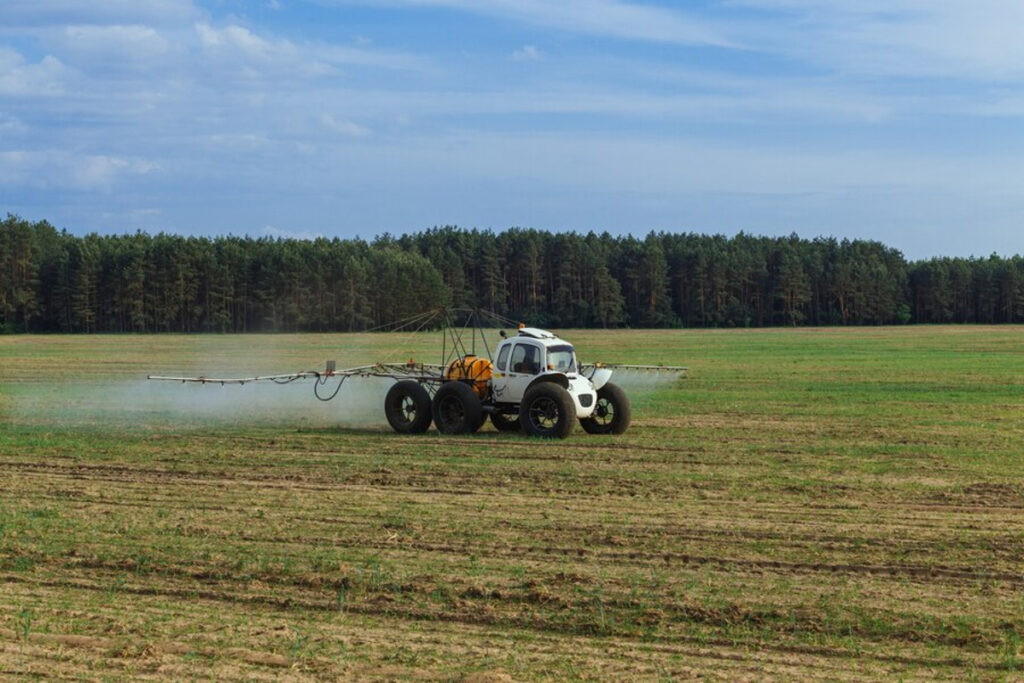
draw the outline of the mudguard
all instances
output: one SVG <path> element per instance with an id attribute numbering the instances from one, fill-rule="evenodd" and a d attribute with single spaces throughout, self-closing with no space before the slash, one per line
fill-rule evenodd
<path id="1" fill-rule="evenodd" d="M 557 372 L 549 372 L 540 375 L 527 386 L 526 390 L 541 382 L 553 382 L 568 390 L 570 382 L 566 374 Z"/>
<path id="2" fill-rule="evenodd" d="M 596 368 L 590 376 L 589 378 L 595 389 L 598 390 L 607 383 L 613 374 L 613 370 L 606 368 Z"/>

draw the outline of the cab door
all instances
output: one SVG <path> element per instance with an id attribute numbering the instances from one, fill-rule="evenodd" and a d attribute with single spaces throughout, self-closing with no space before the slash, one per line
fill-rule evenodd
<path id="1" fill-rule="evenodd" d="M 498 371 L 501 376 L 491 380 L 496 401 L 503 403 L 519 403 L 527 387 L 540 372 L 544 365 L 544 350 L 542 346 L 527 340 L 521 340 L 517 339 L 514 343 L 510 342 L 511 350 L 503 359 L 504 348 L 499 350 Z"/>

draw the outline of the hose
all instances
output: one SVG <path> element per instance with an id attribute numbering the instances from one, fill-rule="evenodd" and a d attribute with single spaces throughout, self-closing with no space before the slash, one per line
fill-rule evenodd
<path id="1" fill-rule="evenodd" d="M 318 373 L 317 372 L 314 387 L 314 394 L 316 398 L 324 402 L 329 401 L 336 397 L 345 381 L 348 377 L 348 375 L 342 375 L 339 380 L 336 388 L 328 397 L 320 396 L 319 387 L 326 384 L 329 378 Z"/>

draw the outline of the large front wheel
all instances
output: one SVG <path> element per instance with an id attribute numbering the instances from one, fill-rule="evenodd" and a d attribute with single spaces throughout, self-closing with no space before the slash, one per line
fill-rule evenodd
<path id="1" fill-rule="evenodd" d="M 582 428 L 587 432 L 593 434 L 621 434 L 625 432 L 631 422 L 631 405 L 625 392 L 617 385 L 610 383 L 605 383 L 597 392 L 597 403 L 594 411 L 591 416 L 580 420 Z"/>
<path id="2" fill-rule="evenodd" d="M 571 396 L 563 387 L 550 382 L 545 382 L 533 386 L 527 390 L 520 405 L 519 420 L 524 431 L 529 435 L 547 438 L 565 438 L 569 436 L 576 420 L 575 405 Z"/>
<path id="3" fill-rule="evenodd" d="M 484 418 L 481 402 L 471 387 L 464 383 L 457 381 L 451 381 L 442 385 L 435 394 L 433 401 L 433 420 L 439 431 L 444 434 L 462 434 L 475 432 L 482 425 Z"/>

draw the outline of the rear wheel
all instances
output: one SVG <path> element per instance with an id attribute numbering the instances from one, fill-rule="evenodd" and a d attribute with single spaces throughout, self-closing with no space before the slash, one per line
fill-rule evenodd
<path id="1" fill-rule="evenodd" d="M 494 427 L 499 431 L 505 432 L 508 431 L 517 431 L 521 429 L 520 422 L 518 418 L 518 414 L 512 413 L 491 412 L 490 419 Z"/>
<path id="2" fill-rule="evenodd" d="M 581 426 L 587 432 L 593 434 L 621 434 L 625 432 L 631 422 L 631 407 L 627 394 L 618 386 L 611 383 L 605 383 L 597 392 L 597 403 L 594 411 L 590 417 L 580 419 Z"/>
<path id="3" fill-rule="evenodd" d="M 444 434 L 461 434 L 474 432 L 482 425 L 484 417 L 480 401 L 476 393 L 468 385 L 458 381 L 451 381 L 442 385 L 435 394 L 432 407 L 433 420 L 439 431 Z"/>
<path id="4" fill-rule="evenodd" d="M 432 419 L 431 400 L 427 390 L 419 383 L 413 380 L 403 380 L 393 385 L 386 395 L 384 407 L 387 420 L 394 430 L 399 433 L 412 434 L 424 433 L 429 428 Z"/>
<path id="5" fill-rule="evenodd" d="M 519 420 L 524 431 L 533 436 L 548 438 L 566 438 L 572 431 L 576 418 L 575 405 L 571 396 L 564 388 L 551 382 L 542 382 L 527 390 L 520 405 Z"/>

